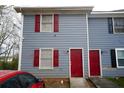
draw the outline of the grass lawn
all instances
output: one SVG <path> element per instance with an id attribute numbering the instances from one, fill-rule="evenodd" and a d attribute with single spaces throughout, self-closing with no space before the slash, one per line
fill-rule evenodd
<path id="1" fill-rule="evenodd" d="M 121 87 L 124 87 L 124 77 L 119 77 L 118 79 L 114 78 L 109 78 L 107 79 L 115 83 Z"/>

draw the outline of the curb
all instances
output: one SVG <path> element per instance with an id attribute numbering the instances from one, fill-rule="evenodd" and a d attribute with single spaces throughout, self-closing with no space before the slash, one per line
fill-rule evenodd
<path id="1" fill-rule="evenodd" d="M 100 86 L 96 85 L 90 78 L 86 79 L 89 80 L 95 87 L 96 88 L 100 88 Z"/>

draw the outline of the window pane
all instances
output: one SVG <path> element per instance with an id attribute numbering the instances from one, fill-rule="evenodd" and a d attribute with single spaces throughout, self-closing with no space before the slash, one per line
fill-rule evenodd
<path id="1" fill-rule="evenodd" d="M 118 59 L 124 59 L 124 50 L 117 50 L 117 53 Z"/>
<path id="2" fill-rule="evenodd" d="M 42 23 L 52 23 L 52 15 L 42 15 Z"/>
<path id="3" fill-rule="evenodd" d="M 45 32 L 52 32 L 52 24 L 42 24 L 42 31 Z"/>
<path id="4" fill-rule="evenodd" d="M 41 49 L 41 61 L 40 68 L 52 68 L 52 49 Z"/>
<path id="5" fill-rule="evenodd" d="M 115 32 L 118 33 L 124 33 L 124 28 L 115 28 Z"/>
<path id="6" fill-rule="evenodd" d="M 47 68 L 51 68 L 52 66 L 52 64 L 51 60 L 41 60 L 42 62 L 41 61 L 42 65 L 41 63 L 42 67 L 46 68 L 45 67 Z"/>
<path id="7" fill-rule="evenodd" d="M 42 49 L 41 52 L 41 58 L 52 58 L 52 55 L 51 57 L 52 53 L 52 49 Z"/>
<path id="8" fill-rule="evenodd" d="M 118 65 L 120 66 L 124 66 L 124 59 L 118 59 Z"/>

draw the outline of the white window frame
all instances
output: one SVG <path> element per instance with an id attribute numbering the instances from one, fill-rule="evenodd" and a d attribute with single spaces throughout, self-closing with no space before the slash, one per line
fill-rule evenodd
<path id="1" fill-rule="evenodd" d="M 124 50 L 124 48 L 116 48 L 115 51 L 116 56 L 116 60 L 117 68 L 124 68 L 124 66 L 119 66 L 118 62 L 118 58 L 117 51 L 120 50 Z"/>
<path id="2" fill-rule="evenodd" d="M 49 33 L 54 32 L 54 14 L 41 14 L 40 17 L 40 26 L 41 24 L 40 28 L 40 32 L 42 32 Z M 52 31 L 46 32 L 47 31 L 42 31 L 42 16 L 45 15 L 52 15 Z"/>
<path id="3" fill-rule="evenodd" d="M 113 27 L 113 33 L 116 34 L 124 34 L 124 33 L 119 33 L 115 32 L 115 18 L 118 18 L 116 17 L 112 17 L 112 21 Z M 120 18 L 122 17 L 117 17 Z M 123 16 L 123 18 L 124 18 L 124 17 Z"/>
<path id="4" fill-rule="evenodd" d="M 39 58 L 39 69 L 53 69 L 53 55 L 54 49 L 52 48 L 40 48 Z M 52 49 L 52 67 L 42 67 L 40 66 L 41 64 L 41 49 Z"/>

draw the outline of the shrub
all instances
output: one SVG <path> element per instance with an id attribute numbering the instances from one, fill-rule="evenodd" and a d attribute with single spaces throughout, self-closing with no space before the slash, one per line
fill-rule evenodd
<path id="1" fill-rule="evenodd" d="M 10 62 L 8 62 L 0 61 L 0 70 L 17 70 L 18 68 L 18 58 L 12 58 L 14 59 Z"/>

